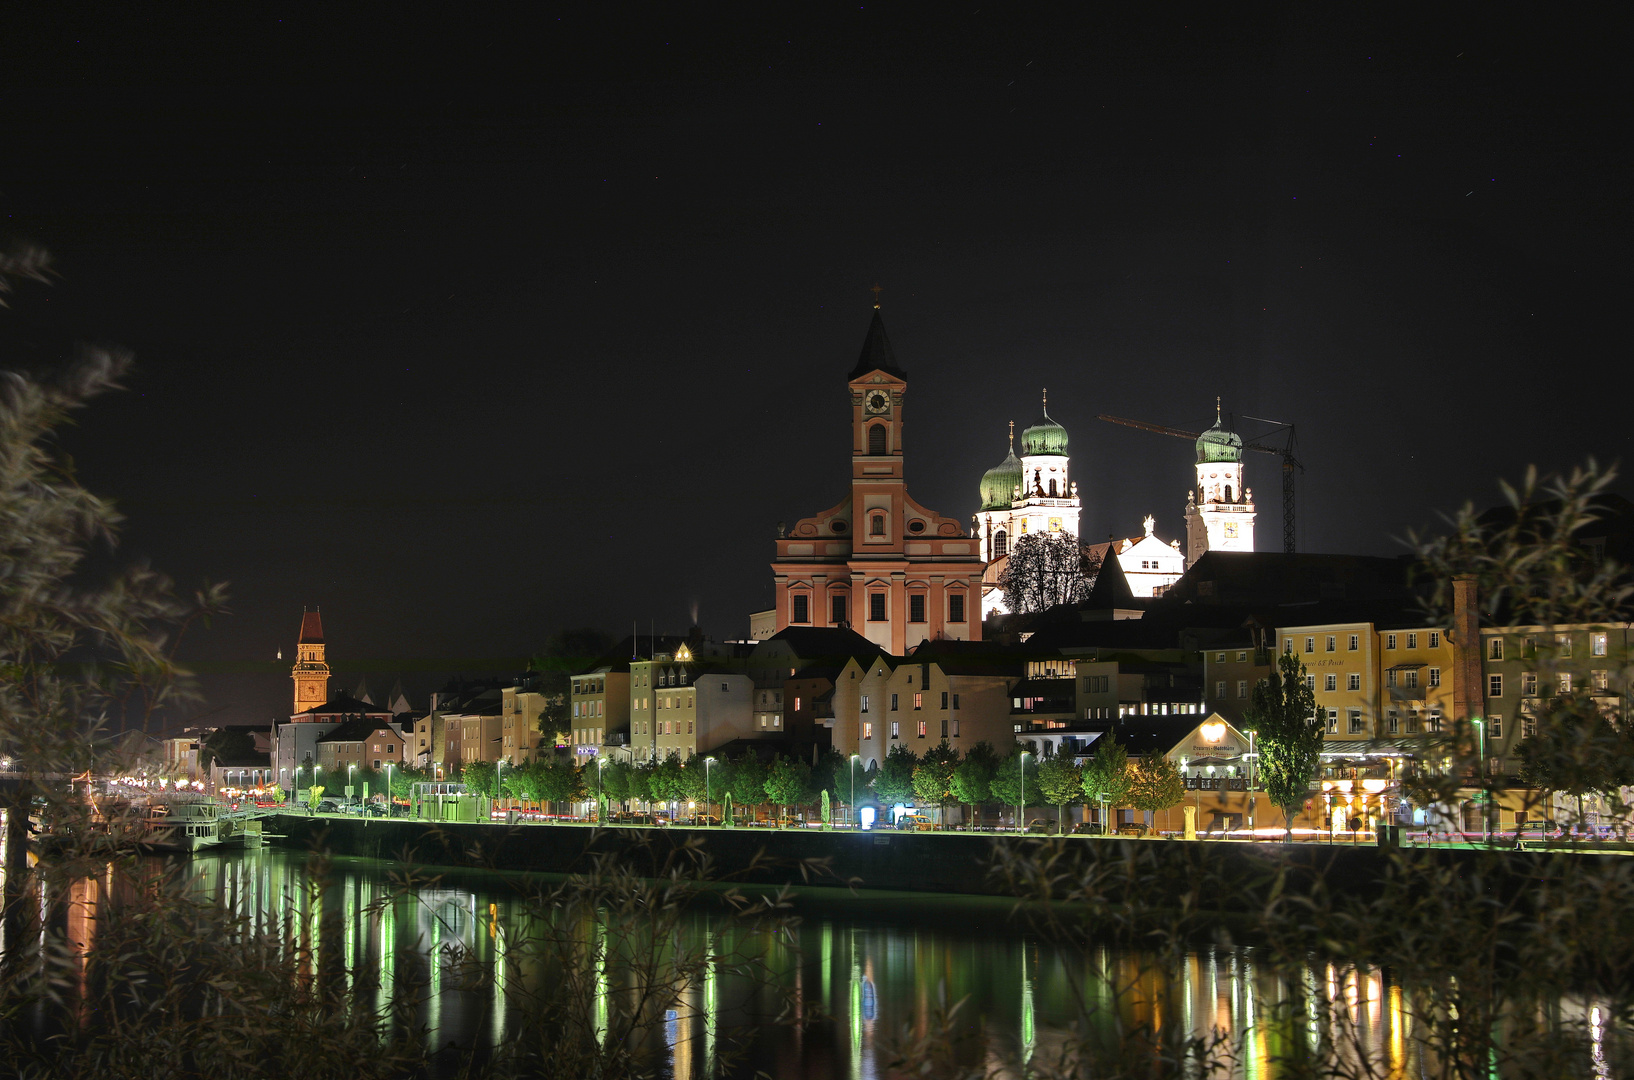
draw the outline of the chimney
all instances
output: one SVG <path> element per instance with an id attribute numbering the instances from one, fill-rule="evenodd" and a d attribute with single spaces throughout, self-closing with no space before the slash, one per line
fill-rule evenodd
<path id="1" fill-rule="evenodd" d="M 1467 574 L 1454 577 L 1453 624 L 1449 636 L 1454 649 L 1454 722 L 1466 722 L 1483 714 L 1482 659 L 1476 577 Z"/>

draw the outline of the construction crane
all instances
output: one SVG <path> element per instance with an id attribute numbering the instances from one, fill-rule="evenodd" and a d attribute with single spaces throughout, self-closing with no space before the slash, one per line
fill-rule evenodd
<path id="1" fill-rule="evenodd" d="M 1304 471 L 1304 467 L 1295 456 L 1296 445 L 1296 426 L 1244 415 L 1244 419 L 1273 425 L 1273 429 L 1256 437 L 1254 441 L 1244 443 L 1243 448 L 1280 456 L 1282 460 L 1283 529 L 1284 551 L 1291 554 L 1296 551 L 1295 471 Z M 1130 427 L 1194 441 L 1203 434 L 1157 424 L 1102 414 L 1099 419 Z M 1276 438 L 1281 445 L 1271 443 Z"/>

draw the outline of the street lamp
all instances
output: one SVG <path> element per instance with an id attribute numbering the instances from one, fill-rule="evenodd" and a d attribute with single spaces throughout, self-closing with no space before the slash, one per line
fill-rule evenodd
<path id="1" fill-rule="evenodd" d="M 1031 753 L 1023 750 L 1020 754 L 1020 790 L 1021 798 L 1018 810 L 1018 832 L 1025 832 L 1024 816 L 1025 810 L 1025 760 Z"/>
<path id="2" fill-rule="evenodd" d="M 1479 798 L 1482 828 L 1482 842 L 1484 846 L 1488 841 L 1488 814 L 1486 802 L 1486 792 L 1484 786 L 1485 757 L 1484 746 L 1485 731 L 1483 718 L 1477 717 L 1471 719 L 1477 728 L 1479 740 L 1477 768 L 1477 781 L 1481 786 L 1478 794 Z"/>
<path id="3" fill-rule="evenodd" d="M 356 763 L 349 763 L 347 775 L 348 779 L 346 796 L 349 799 L 353 798 L 354 787 L 353 780 L 353 775 L 356 769 Z"/>
<path id="4" fill-rule="evenodd" d="M 853 826 L 857 826 L 857 810 L 855 804 L 855 774 L 856 766 L 860 759 L 860 755 L 853 753 L 850 757 L 850 814 Z"/>
<path id="5" fill-rule="evenodd" d="M 502 777 L 503 768 L 506 763 L 505 758 L 499 758 L 496 763 L 496 798 L 503 800 Z"/>
<path id="6" fill-rule="evenodd" d="M 393 762 L 386 762 L 386 770 L 388 774 L 388 781 L 386 790 L 387 798 L 387 817 L 394 816 L 394 799 L 392 787 L 392 774 Z"/>
<path id="7" fill-rule="evenodd" d="M 598 810 L 598 825 L 607 824 L 601 818 L 605 816 L 604 778 L 602 770 L 607 760 L 598 753 L 595 759 L 597 770 Z"/>
<path id="8" fill-rule="evenodd" d="M 704 760 L 706 776 L 706 783 L 705 802 L 706 806 L 712 803 L 711 795 L 712 791 L 710 784 L 710 767 L 715 759 L 707 756 Z"/>

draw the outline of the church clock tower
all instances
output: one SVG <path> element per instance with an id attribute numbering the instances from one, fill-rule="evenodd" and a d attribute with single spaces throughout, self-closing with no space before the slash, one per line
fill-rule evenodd
<path id="1" fill-rule="evenodd" d="M 904 402 L 908 376 L 897 363 L 877 302 L 861 354 L 846 379 L 851 418 L 851 489 L 843 501 L 779 534 L 773 567 L 776 589 L 776 630 L 802 626 L 850 628 L 895 656 L 929 639 L 980 639 L 981 563 L 976 541 L 956 522 L 917 503 L 904 488 Z"/>
<path id="2" fill-rule="evenodd" d="M 1188 568 L 1205 553 L 1213 550 L 1250 552 L 1254 550 L 1253 533 L 1255 514 L 1251 491 L 1243 486 L 1242 439 L 1235 433 L 1224 428 L 1217 407 L 1216 424 L 1197 439 L 1196 487 L 1188 494 L 1185 512 L 1187 539 L 1186 564 Z"/>
<path id="3" fill-rule="evenodd" d="M 329 667 L 325 660 L 325 646 L 320 613 L 316 611 L 304 611 L 297 647 L 297 659 L 292 671 L 294 686 L 294 714 L 301 714 L 322 706 L 328 699 Z"/>

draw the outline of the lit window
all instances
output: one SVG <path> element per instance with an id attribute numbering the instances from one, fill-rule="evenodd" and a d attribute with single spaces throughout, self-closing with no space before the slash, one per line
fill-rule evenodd
<path id="1" fill-rule="evenodd" d="M 871 740 L 873 736 L 873 724 L 870 722 L 863 722 L 862 727 L 862 738 L 865 740 Z"/>
<path id="2" fill-rule="evenodd" d="M 860 700 L 860 713 L 868 713 L 870 710 L 870 695 L 861 695 Z"/>
<path id="3" fill-rule="evenodd" d="M 1590 635 L 1591 652 L 1591 656 L 1602 657 L 1607 655 L 1607 634 L 1602 632 L 1597 632 Z"/>
<path id="4" fill-rule="evenodd" d="M 1357 709 L 1352 709 L 1348 711 L 1348 733 L 1353 735 L 1364 734 L 1364 729 L 1362 715 L 1361 711 Z"/>
<path id="5" fill-rule="evenodd" d="M 1338 709 L 1328 709 L 1326 719 L 1327 725 L 1326 729 L 1328 734 L 1337 734 L 1338 730 Z"/>
<path id="6" fill-rule="evenodd" d="M 1596 693 L 1604 693 L 1608 691 L 1609 687 L 1609 671 L 1602 669 L 1597 669 L 1591 672 L 1591 684 L 1592 690 Z"/>
<path id="7" fill-rule="evenodd" d="M 802 704 L 802 698 L 798 695 L 794 697 L 793 704 L 793 709 L 797 712 L 801 710 Z"/>
<path id="8" fill-rule="evenodd" d="M 1567 694 L 1571 693 L 1573 688 L 1572 673 L 1568 672 L 1561 672 L 1557 674 L 1557 681 L 1558 693 L 1563 694 Z"/>
<path id="9" fill-rule="evenodd" d="M 899 722 L 895 721 L 891 721 L 891 728 L 890 737 L 893 741 L 899 739 Z"/>
<path id="10" fill-rule="evenodd" d="M 918 721 L 917 728 L 917 737 L 923 739 L 927 737 L 927 721 L 922 719 Z"/>
<path id="11" fill-rule="evenodd" d="M 919 712 L 922 708 L 922 692 L 915 692 L 913 695 L 913 709 Z"/>
<path id="12" fill-rule="evenodd" d="M 1572 640 L 1570 634 L 1556 634 L 1556 640 L 1557 652 L 1560 657 L 1568 657 L 1572 656 Z"/>
<path id="13" fill-rule="evenodd" d="M 1537 694 L 1537 673 L 1533 671 L 1522 672 L 1521 679 L 1521 695 L 1524 697 L 1535 697 Z"/>

